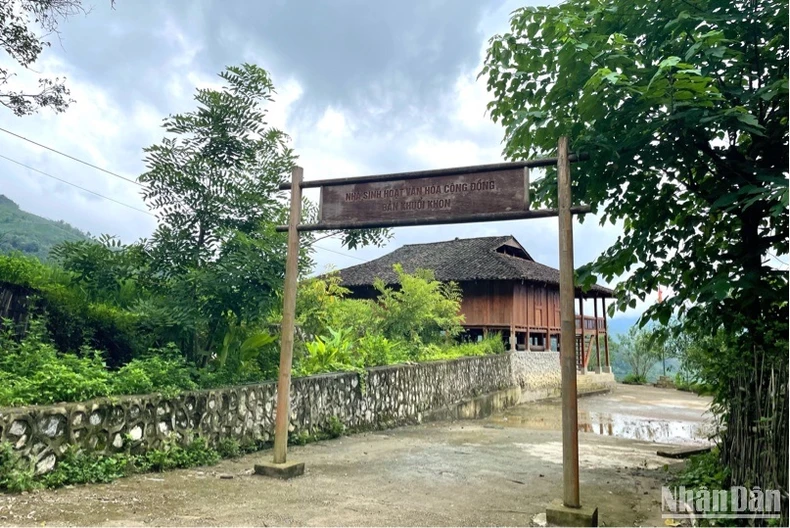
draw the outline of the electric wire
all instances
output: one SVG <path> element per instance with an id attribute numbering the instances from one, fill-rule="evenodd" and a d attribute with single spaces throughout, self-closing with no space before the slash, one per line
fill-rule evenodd
<path id="1" fill-rule="evenodd" d="M 8 157 L 4 155 L 0 154 L 0 158 L 1 158 L 44 176 L 51 178 L 86 192 L 128 208 L 141 213 L 154 217 L 156 216 L 149 212 L 117 200 L 86 188 L 63 179 L 35 168 L 31 166 Z"/>

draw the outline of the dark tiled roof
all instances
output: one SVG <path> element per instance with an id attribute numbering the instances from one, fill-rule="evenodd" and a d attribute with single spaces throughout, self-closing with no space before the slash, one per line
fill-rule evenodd
<path id="1" fill-rule="evenodd" d="M 419 268 L 433 270 L 437 279 L 443 281 L 500 280 L 521 280 L 540 283 L 559 284 L 559 270 L 535 262 L 513 236 L 500 236 L 453 240 L 433 243 L 406 245 L 390 253 L 372 261 L 340 270 L 340 275 L 344 286 L 360 286 L 371 285 L 377 277 L 389 284 L 397 283 L 397 277 L 393 270 L 393 264 L 401 264 L 406 272 L 412 273 Z M 612 295 L 612 290 L 595 284 L 591 291 L 608 296 Z M 497 251 L 504 246 L 522 256 L 514 256 Z"/>

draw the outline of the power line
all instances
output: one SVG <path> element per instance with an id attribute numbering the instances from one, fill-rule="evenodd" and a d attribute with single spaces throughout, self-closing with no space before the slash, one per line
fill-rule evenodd
<path id="1" fill-rule="evenodd" d="M 0 158 L 4 159 L 11 162 L 35 172 L 74 187 L 86 192 L 136 211 L 154 217 L 156 216 L 149 212 L 101 194 L 73 183 L 30 166 L 0 154 Z"/>
<path id="2" fill-rule="evenodd" d="M 319 249 L 339 255 L 358 260 L 364 262 L 366 262 L 366 260 L 349 254 L 337 251 L 320 246 L 313 244 L 312 247 Z"/>
<path id="3" fill-rule="evenodd" d="M 21 135 L 0 127 L 1 131 L 77 162 L 128 182 L 139 186 L 143 186 L 141 183 L 83 160 L 43 144 L 37 142 Z M 149 212 L 119 201 L 75 184 L 15 160 L 0 154 L 1 158 L 38 173 L 102 198 L 153 217 L 156 217 Z M 364 259 L 348 254 L 312 244 L 315 248 L 342 256 L 365 262 Z M 319 238 L 318 240 L 334 235 L 334 234 Z"/>
<path id="4" fill-rule="evenodd" d="M 333 232 L 328 234 L 321 237 L 316 238 L 311 241 L 306 243 L 304 247 L 309 247 L 314 245 L 317 242 L 324 239 L 337 236 L 339 234 L 335 232 Z"/>
<path id="5" fill-rule="evenodd" d="M 776 261 L 785 266 L 786 266 L 790 265 L 786 262 L 785 262 L 780 259 L 775 255 L 770 252 L 767 252 L 768 255 Z"/>
<path id="6" fill-rule="evenodd" d="M 0 131 L 4 132 L 8 134 L 65 157 L 82 164 L 100 171 L 128 182 L 142 187 L 144 185 L 134 180 L 103 168 L 63 152 L 48 146 L 42 144 L 10 131 L 1 127 L 0 126 Z"/>

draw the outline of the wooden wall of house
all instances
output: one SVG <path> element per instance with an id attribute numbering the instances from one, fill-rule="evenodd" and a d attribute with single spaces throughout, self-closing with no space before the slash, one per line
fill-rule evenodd
<path id="1" fill-rule="evenodd" d="M 528 313 L 527 296 L 527 286 L 523 283 L 513 281 L 513 303 L 514 325 L 516 327 L 525 327 Z"/>
<path id="2" fill-rule="evenodd" d="M 560 323 L 559 289 L 555 287 L 535 284 L 526 284 L 519 281 L 476 281 L 462 283 L 463 297 L 461 309 L 465 316 L 465 326 L 495 326 L 510 327 L 511 323 L 518 330 L 526 330 L 526 328 L 559 330 Z"/>
<path id="3" fill-rule="evenodd" d="M 517 328 L 544 329 L 560 329 L 560 321 L 559 289 L 557 287 L 535 284 L 514 283 L 514 304 L 515 324 Z"/>
<path id="4" fill-rule="evenodd" d="M 513 316 L 513 283 L 506 281 L 472 281 L 461 283 L 463 296 L 461 310 L 465 317 L 464 326 L 487 326 L 510 327 Z"/>
<path id="5" fill-rule="evenodd" d="M 460 283 L 462 290 L 462 301 L 461 310 L 465 317 L 464 325 L 468 327 L 491 327 L 510 328 L 512 324 L 517 331 L 525 331 L 528 327 L 532 330 L 541 330 L 559 331 L 561 323 L 560 315 L 559 290 L 556 286 L 536 284 L 527 284 L 520 281 L 470 281 Z M 351 287 L 352 292 L 351 297 L 360 298 L 375 299 L 378 292 L 371 286 L 365 287 Z"/>

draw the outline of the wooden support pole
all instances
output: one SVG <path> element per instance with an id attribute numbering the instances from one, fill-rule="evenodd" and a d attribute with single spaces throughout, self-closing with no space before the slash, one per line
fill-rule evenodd
<path id="1" fill-rule="evenodd" d="M 603 314 L 604 330 L 605 338 L 604 342 L 605 356 L 605 361 L 607 369 L 607 372 L 611 372 L 611 368 L 609 350 L 609 340 L 608 331 L 607 316 L 607 312 L 605 304 L 605 298 L 602 298 L 602 306 Z"/>
<path id="2" fill-rule="evenodd" d="M 570 163 L 568 157 L 568 137 L 560 137 L 558 144 L 558 200 L 560 284 L 561 334 L 561 364 L 563 451 L 563 502 L 566 507 L 580 508 L 578 439 L 577 378 L 575 351 L 574 276 L 573 251 L 573 233 L 571 209 L 571 194 Z"/>
<path id="3" fill-rule="evenodd" d="M 583 372 L 586 371 L 587 363 L 586 349 L 585 334 L 585 321 L 584 317 L 583 296 L 580 295 L 578 302 L 579 306 L 580 325 L 580 329 L 581 337 L 580 344 L 581 356 L 580 361 Z"/>
<path id="4" fill-rule="evenodd" d="M 535 310 L 531 310 L 530 300 L 533 296 L 531 285 L 525 284 L 525 300 L 526 322 L 526 329 L 525 348 L 527 352 L 531 352 L 531 330 L 530 326 L 531 316 L 532 318 Z"/>
<path id="5" fill-rule="evenodd" d="M 274 454 L 273 459 L 275 464 L 286 464 L 287 445 L 290 416 L 290 392 L 292 361 L 295 327 L 295 314 L 299 253 L 299 235 L 297 229 L 301 215 L 302 187 L 303 169 L 299 167 L 293 167 L 292 174 L 291 197 L 284 290 L 283 313 L 281 328 L 281 344 L 275 424 Z"/>
<path id="6" fill-rule="evenodd" d="M 513 352 L 517 351 L 517 336 L 515 327 L 516 315 L 516 304 L 517 296 L 516 294 L 517 288 L 513 287 L 512 290 L 511 300 L 510 319 L 510 334 L 509 339 L 510 351 Z"/>
<path id="7" fill-rule="evenodd" d="M 601 373 L 602 371 L 599 336 L 597 298 L 593 296 L 594 308 L 594 319 L 595 329 L 594 336 L 595 340 L 596 358 L 596 372 Z"/>
<path id="8" fill-rule="evenodd" d="M 550 344 L 550 335 L 551 317 L 549 313 L 549 309 L 551 305 L 549 298 L 549 292 L 547 288 L 545 290 L 544 320 L 546 327 L 546 331 L 544 351 L 551 351 Z"/>

